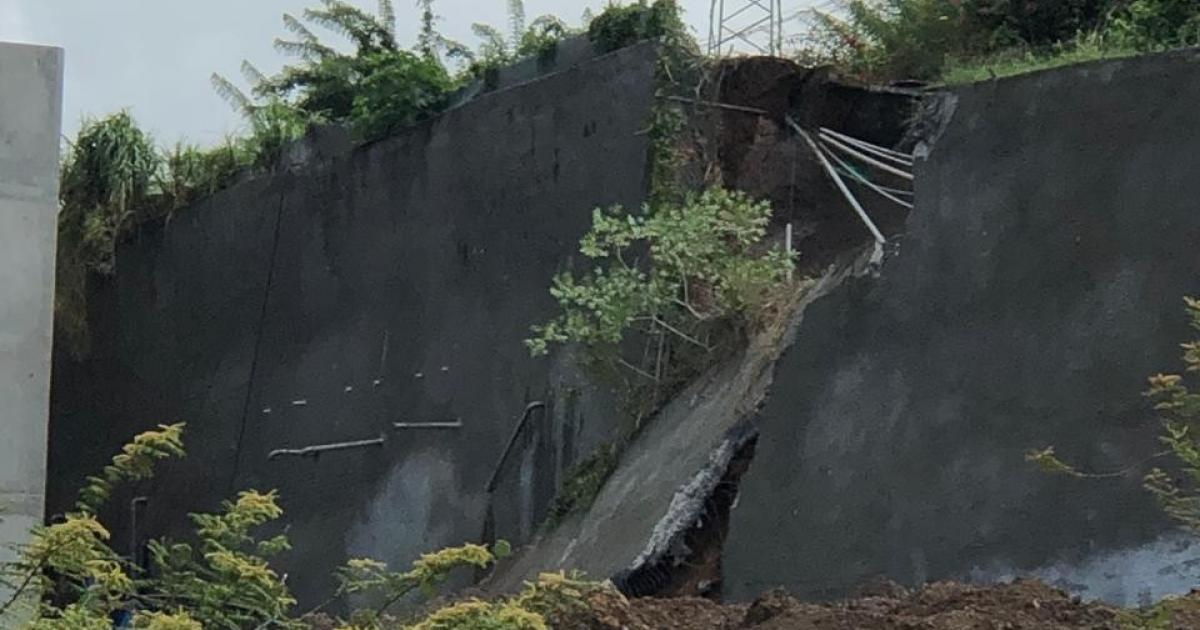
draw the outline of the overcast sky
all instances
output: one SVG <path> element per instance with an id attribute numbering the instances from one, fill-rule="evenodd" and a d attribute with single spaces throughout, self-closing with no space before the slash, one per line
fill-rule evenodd
<path id="1" fill-rule="evenodd" d="M 103 115 L 126 107 L 164 145 L 182 138 L 207 145 L 240 128 L 240 122 L 230 107 L 213 92 L 208 78 L 215 71 L 236 79 L 242 59 L 248 59 L 267 73 L 279 68 L 284 60 L 272 47 L 273 38 L 284 34 L 280 16 L 286 11 L 298 15 L 316 0 L 0 0 L 0 40 L 61 46 L 66 50 L 64 132 L 71 135 L 84 115 Z M 436 0 L 435 9 L 442 18 L 439 28 L 450 37 L 474 44 L 469 25 L 477 21 L 502 26 L 506 23 L 506 0 Z M 607 0 L 525 0 L 527 17 L 552 12 L 575 26 L 586 7 L 598 10 Z M 410 43 L 415 40 L 418 13 L 413 0 L 395 0 L 400 41 Z M 686 19 L 698 35 L 707 36 L 710 0 L 681 0 Z M 790 11 L 809 4 L 809 0 L 785 1 Z M 352 0 L 356 4 L 373 10 L 376 0 Z"/>

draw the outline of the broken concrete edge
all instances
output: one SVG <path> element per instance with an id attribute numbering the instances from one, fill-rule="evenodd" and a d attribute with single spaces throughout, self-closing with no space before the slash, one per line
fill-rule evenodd
<path id="1" fill-rule="evenodd" d="M 910 151 L 914 158 L 924 161 L 929 158 L 936 144 L 945 132 L 954 117 L 958 103 L 958 96 L 950 91 L 939 91 L 926 94 L 920 99 L 913 121 L 901 142 L 901 146 Z"/>
<path id="2" fill-rule="evenodd" d="M 710 454 L 709 461 L 692 479 L 676 492 L 665 516 L 660 520 L 651 533 L 644 550 L 629 568 L 611 577 L 610 580 L 617 589 L 627 596 L 651 595 L 659 591 L 670 577 L 671 569 L 683 563 L 693 552 L 683 540 L 691 529 L 699 526 L 707 511 L 707 505 L 729 470 L 737 455 L 758 439 L 758 430 L 751 419 L 744 419 L 728 432 L 724 439 Z"/>
<path id="3" fill-rule="evenodd" d="M 790 312 L 785 330 L 772 346 L 762 369 L 769 372 L 766 387 L 751 400 L 734 424 L 711 450 L 707 463 L 675 492 L 665 513 L 650 532 L 643 550 L 627 568 L 611 576 L 608 580 L 623 594 L 633 597 L 655 595 L 670 579 L 671 570 L 683 564 L 693 552 L 685 542 L 688 533 L 702 525 L 714 493 L 728 478 L 732 464 L 759 439 L 755 417 L 764 400 L 769 396 L 773 382 L 776 362 L 795 342 L 797 330 L 809 305 L 840 287 L 849 279 L 867 276 L 877 277 L 886 255 L 879 245 L 874 243 L 851 252 L 829 267 L 824 275 L 806 290 Z M 733 491 L 736 503 L 737 487 Z"/>

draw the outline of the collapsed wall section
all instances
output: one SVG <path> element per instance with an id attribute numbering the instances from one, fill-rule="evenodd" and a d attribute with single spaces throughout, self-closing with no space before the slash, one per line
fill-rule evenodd
<path id="1" fill-rule="evenodd" d="M 518 86 L 488 93 L 411 130 L 332 159 L 236 185 L 121 246 L 116 275 L 94 283 L 89 298 L 94 351 L 82 362 L 60 352 L 55 365 L 49 513 L 67 510 L 79 485 L 131 436 L 158 423 L 186 421 L 187 459 L 163 466 L 157 477 L 114 498 L 107 516 L 121 553 L 153 536 L 185 534 L 187 511 L 211 511 L 238 489 L 279 489 L 294 549 L 279 566 L 302 603 L 323 601 L 333 588 L 330 571 L 351 556 L 370 556 L 400 568 L 425 551 L 480 539 L 489 497 L 498 510 L 496 536 L 520 543 L 546 514 L 562 470 L 612 434 L 615 424 L 600 394 L 578 384 L 570 406 L 562 404 L 567 386 L 521 345 L 531 325 L 554 314 L 547 288 L 554 273 L 570 264 L 597 205 L 639 205 L 646 193 L 648 139 L 642 132 L 652 108 L 656 47 L 647 43 L 597 58 Z M 484 492 L 503 449 L 529 402 L 546 402 L 517 444 L 493 497 Z M 309 446 L 349 445 L 345 450 L 305 451 Z"/>
<path id="2" fill-rule="evenodd" d="M 1042 473 L 1023 460 L 1025 451 L 1053 444 L 1064 457 L 1090 470 L 1136 469 L 1157 449 L 1158 424 L 1141 394 L 1148 374 L 1180 369 L 1178 344 L 1190 337 L 1181 299 L 1200 288 L 1199 179 L 1194 176 L 1195 147 L 1200 145 L 1200 52 L 1187 52 L 1096 63 L 959 88 L 955 115 L 927 161 L 917 163 L 916 205 L 879 278 L 855 280 L 810 306 L 791 349 L 781 357 L 770 394 L 758 419 L 760 434 L 754 464 L 742 479 L 740 503 L 733 512 L 724 558 L 726 594 L 745 600 L 779 584 L 805 598 L 842 596 L 864 579 L 881 574 L 908 585 L 945 578 L 994 579 L 1031 571 L 1089 596 L 1128 602 L 1194 585 L 1197 549 L 1170 544 L 1169 525 L 1140 485 L 1140 474 L 1104 482 L 1071 480 Z"/>

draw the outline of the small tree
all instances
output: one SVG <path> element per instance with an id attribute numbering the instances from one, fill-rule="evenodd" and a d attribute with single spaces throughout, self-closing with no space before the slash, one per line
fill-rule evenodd
<path id="1" fill-rule="evenodd" d="M 744 324 L 772 297 L 773 289 L 786 278 L 793 264 L 781 247 L 763 244 L 771 214 L 770 204 L 753 200 L 743 193 L 716 187 L 688 196 L 683 203 L 643 207 L 642 214 L 627 214 L 621 207 L 594 210 L 592 229 L 581 239 L 580 252 L 596 266 L 579 277 L 566 271 L 555 276 L 550 292 L 558 302 L 562 313 L 544 325 L 533 326 L 534 337 L 525 342 L 535 356 L 545 354 L 553 343 L 579 343 L 588 346 L 618 345 L 630 332 L 639 331 L 651 336 L 668 335 L 680 342 L 706 349 L 710 346 L 695 334 L 704 323 L 721 320 Z"/>

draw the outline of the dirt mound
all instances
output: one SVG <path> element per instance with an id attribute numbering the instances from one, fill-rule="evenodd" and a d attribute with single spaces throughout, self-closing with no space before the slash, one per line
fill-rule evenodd
<path id="1" fill-rule="evenodd" d="M 1010 584 L 982 587 L 940 582 L 912 592 L 893 584 L 874 585 L 859 597 L 830 604 L 805 604 L 779 592 L 769 593 L 750 605 L 722 605 L 699 598 L 645 599 L 628 600 L 612 591 L 595 592 L 589 599 L 590 611 L 585 617 L 558 623 L 555 627 L 600 630 L 742 630 L 1072 630 L 1076 629 L 1113 630 L 1130 627 L 1136 615 L 1101 603 L 1087 603 L 1038 581 L 1019 580 Z M 1162 628 L 1196 628 L 1200 617 L 1195 614 L 1200 602 L 1195 595 L 1186 599 L 1190 606 L 1169 610 Z"/>

